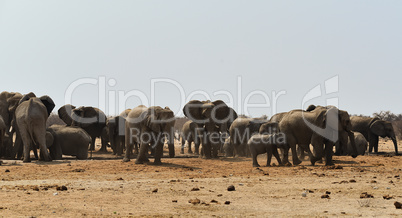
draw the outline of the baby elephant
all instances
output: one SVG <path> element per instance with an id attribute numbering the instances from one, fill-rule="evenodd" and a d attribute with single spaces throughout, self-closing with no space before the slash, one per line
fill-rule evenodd
<path id="1" fill-rule="evenodd" d="M 278 123 L 274 122 L 269 122 L 271 123 L 264 124 L 263 130 L 259 131 L 265 134 L 258 134 L 254 135 L 249 139 L 248 143 L 249 149 L 253 159 L 253 167 L 258 167 L 260 166 L 257 161 L 257 156 L 260 154 L 267 153 L 267 166 L 271 166 L 270 165 L 273 154 L 277 160 L 279 165 L 283 164 L 280 159 L 279 154 L 277 149 L 278 147 L 282 148 L 286 145 L 285 141 L 286 141 L 284 134 L 279 132 L 279 128 Z"/>
<path id="2" fill-rule="evenodd" d="M 58 160 L 62 159 L 62 155 L 67 155 L 76 156 L 76 159 L 83 160 L 88 158 L 88 147 L 91 141 L 91 137 L 87 133 L 86 131 L 79 127 L 66 126 L 58 125 L 51 125 L 47 130 L 48 132 L 46 138 L 47 147 L 49 148 L 50 154 L 53 160 Z"/>

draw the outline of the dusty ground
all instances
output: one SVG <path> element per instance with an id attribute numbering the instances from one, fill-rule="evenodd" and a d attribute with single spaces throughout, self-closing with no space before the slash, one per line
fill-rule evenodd
<path id="1" fill-rule="evenodd" d="M 208 160 L 179 154 L 179 158 L 163 158 L 163 166 L 145 165 L 135 165 L 133 161 L 126 163 L 110 154 L 94 154 L 95 160 L 79 161 L 72 159 L 47 163 L 34 161 L 27 164 L 17 161 L 5 160 L 0 168 L 0 216 L 47 216 L 63 217 L 86 216 L 245 216 L 364 216 L 402 216 L 402 209 L 395 209 L 394 201 L 402 202 L 402 183 L 399 178 L 402 173 L 402 156 L 389 155 L 393 149 L 391 142 L 381 141 L 379 150 L 389 152 L 389 154 L 375 156 L 360 156 L 354 159 L 350 157 L 334 157 L 337 169 L 324 167 L 320 164 L 311 167 L 306 160 L 301 166 L 291 167 L 270 167 L 252 168 L 251 158 L 223 158 Z M 359 198 L 363 191 L 371 194 L 373 198 Z M 190 204 L 189 199 L 200 199 L 200 204 Z M 260 155 L 259 160 L 261 166 L 265 164 L 265 157 Z M 235 191 L 226 191 L 229 185 L 235 185 Z M 57 186 L 65 186 L 67 190 L 57 190 Z M 385 200 L 383 195 L 390 195 L 393 199 Z M 321 198 L 328 191 L 329 198 Z M 224 204 L 227 200 L 231 204 Z M 304 198 L 302 192 L 306 192 Z"/>

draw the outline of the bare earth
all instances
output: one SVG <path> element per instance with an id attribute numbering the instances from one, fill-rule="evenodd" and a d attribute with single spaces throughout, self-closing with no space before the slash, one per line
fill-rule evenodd
<path id="1" fill-rule="evenodd" d="M 400 179 L 402 172 L 402 156 L 393 156 L 392 141 L 380 141 L 380 150 L 388 153 L 372 156 L 360 156 L 354 159 L 350 157 L 334 157 L 336 167 L 328 168 L 320 164 L 311 167 L 308 161 L 304 161 L 301 166 L 289 167 L 268 167 L 252 168 L 251 158 L 223 158 L 207 160 L 188 155 L 178 155 L 178 158 L 162 158 L 163 166 L 145 165 L 135 165 L 133 161 L 125 163 L 111 154 L 94 153 L 94 160 L 78 161 L 71 158 L 61 161 L 55 161 L 48 163 L 34 161 L 27 164 L 18 161 L 4 160 L 0 170 L 0 216 L 37 216 L 73 217 L 80 216 L 187 216 L 273 216 L 280 217 L 295 216 L 300 217 L 309 216 L 402 216 L 402 209 L 395 209 L 394 201 L 402 202 L 402 183 Z M 260 166 L 266 165 L 265 155 L 259 155 Z M 359 198 L 364 191 L 374 198 Z M 192 199 L 199 199 L 200 203 L 193 204 L 188 202 Z M 227 191 L 229 185 L 235 185 L 235 191 Z M 390 200 L 383 199 L 384 195 L 392 196 Z M 67 190 L 56 190 L 65 185 Z M 328 198 L 321 198 L 328 191 Z M 179 153 L 179 144 L 177 144 L 177 154 Z M 231 204 L 224 204 L 227 200 Z M 401 145 L 398 150 L 402 151 Z"/>

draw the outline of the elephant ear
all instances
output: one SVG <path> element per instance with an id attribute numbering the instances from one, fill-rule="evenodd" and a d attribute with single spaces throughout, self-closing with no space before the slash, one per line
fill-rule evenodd
<path id="1" fill-rule="evenodd" d="M 25 101 L 29 100 L 31 98 L 36 96 L 31 92 L 32 93 L 29 93 L 25 95 L 19 100 L 18 105 Z"/>
<path id="2" fill-rule="evenodd" d="M 214 107 L 212 111 L 212 118 L 216 119 L 215 123 L 220 124 L 227 123 L 230 119 L 231 110 L 230 109 L 222 100 L 218 100 L 211 103 L 215 106 Z"/>
<path id="3" fill-rule="evenodd" d="M 184 106 L 183 111 L 184 115 L 190 119 L 198 124 L 202 124 L 205 123 L 206 119 L 206 117 L 202 114 L 204 102 L 202 102 L 198 100 L 191 100 Z"/>
<path id="4" fill-rule="evenodd" d="M 238 115 L 235 110 L 229 107 L 230 110 L 228 123 L 227 124 L 227 128 L 229 129 L 234 120 L 238 118 Z"/>
<path id="5" fill-rule="evenodd" d="M 306 110 L 306 111 L 310 111 L 309 112 L 314 110 L 316 107 L 315 105 L 309 105 Z"/>
<path id="6" fill-rule="evenodd" d="M 331 108 L 327 110 L 323 119 L 324 119 L 324 127 L 328 127 L 334 130 L 338 131 L 339 125 L 339 121 L 340 117 L 339 114 L 339 110 L 336 108 Z"/>
<path id="7" fill-rule="evenodd" d="M 375 135 L 382 136 L 382 137 L 386 136 L 386 132 L 384 124 L 384 121 L 380 120 L 377 120 L 373 122 L 370 126 L 370 128 L 371 132 L 375 134 Z"/>
<path id="8" fill-rule="evenodd" d="M 72 105 L 68 104 L 59 108 L 58 113 L 59 118 L 63 120 L 68 126 L 71 126 L 73 121 L 71 115 L 72 117 L 72 112 L 76 107 Z"/>
<path id="9" fill-rule="evenodd" d="M 48 95 L 43 95 L 45 96 L 42 96 L 39 98 L 45 106 L 47 110 L 48 114 L 48 117 L 54 108 L 55 107 L 55 103 L 53 101 Z"/>
<path id="10" fill-rule="evenodd" d="M 280 132 L 279 125 L 277 122 L 269 122 L 262 124 L 259 130 L 259 133 L 262 134 L 271 134 L 278 133 Z"/>
<path id="11" fill-rule="evenodd" d="M 15 93 L 15 94 L 7 99 L 8 107 L 8 111 L 13 114 L 18 106 L 19 104 L 19 102 L 23 96 L 20 94 L 19 93 Z"/>
<path id="12" fill-rule="evenodd" d="M 154 132 L 159 132 L 162 130 L 161 127 L 161 123 L 159 122 L 158 113 L 156 113 L 154 108 L 150 107 L 152 108 L 148 108 L 148 110 L 143 112 L 144 115 L 145 113 L 145 120 L 144 118 L 145 124 L 148 128 L 149 128 Z"/>

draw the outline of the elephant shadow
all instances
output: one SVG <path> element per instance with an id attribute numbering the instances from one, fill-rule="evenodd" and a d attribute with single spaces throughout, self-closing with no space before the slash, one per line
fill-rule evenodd
<path id="1" fill-rule="evenodd" d="M 332 161 L 336 164 L 345 164 L 349 165 L 354 164 L 358 164 L 360 163 L 355 161 L 341 160 L 334 160 Z"/>
<path id="2" fill-rule="evenodd" d="M 48 161 L 43 161 L 35 160 L 37 161 L 32 161 L 33 164 L 40 165 L 53 165 L 66 164 L 71 163 L 71 161 L 63 159 L 64 160 L 55 160 L 47 162 Z"/>
<path id="3" fill-rule="evenodd" d="M 251 158 L 239 157 L 223 157 L 219 159 L 223 160 L 221 161 L 234 162 L 249 162 Z"/>

